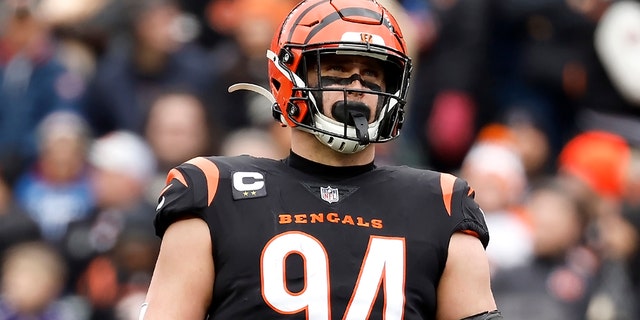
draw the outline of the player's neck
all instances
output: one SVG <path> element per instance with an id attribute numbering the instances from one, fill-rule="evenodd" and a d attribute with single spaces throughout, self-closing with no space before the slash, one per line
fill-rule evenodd
<path id="1" fill-rule="evenodd" d="M 291 143 L 291 148 L 293 152 L 306 159 L 319 163 L 332 166 L 352 166 L 365 165 L 373 162 L 375 154 L 375 147 L 372 145 L 357 153 L 351 154 L 344 154 L 336 151 L 322 144 L 316 137 L 311 134 L 294 129 L 292 130 Z"/>

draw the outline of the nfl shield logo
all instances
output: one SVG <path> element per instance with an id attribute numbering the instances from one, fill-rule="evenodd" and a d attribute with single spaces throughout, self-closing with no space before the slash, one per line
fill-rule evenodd
<path id="1" fill-rule="evenodd" d="M 320 187 L 320 191 L 321 199 L 327 201 L 328 203 L 332 203 L 340 201 L 339 200 L 339 191 L 337 188 L 333 188 L 329 186 L 325 187 Z"/>

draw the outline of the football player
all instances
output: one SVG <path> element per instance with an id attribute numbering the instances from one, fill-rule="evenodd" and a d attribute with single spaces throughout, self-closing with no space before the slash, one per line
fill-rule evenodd
<path id="1" fill-rule="evenodd" d="M 286 159 L 276 160 L 248 156 L 195 158 L 171 170 L 159 199 L 154 225 L 163 243 L 140 319 L 389 319 L 502 319 L 491 292 L 489 266 L 485 249 L 490 239 L 482 211 L 473 199 L 474 191 L 465 181 L 449 174 L 400 166 L 376 166 L 374 145 L 395 139 L 401 131 L 412 64 L 398 23 L 385 8 L 373 0 L 307 0 L 296 6 L 284 20 L 267 52 L 270 91 L 245 83 L 239 86 L 271 97 L 274 117 L 291 130 L 291 153 Z"/>

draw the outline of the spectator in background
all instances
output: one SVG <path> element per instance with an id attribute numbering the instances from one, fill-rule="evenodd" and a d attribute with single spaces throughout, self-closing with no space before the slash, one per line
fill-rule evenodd
<path id="1" fill-rule="evenodd" d="M 460 176 L 468 181 L 476 192 L 476 200 L 485 213 L 485 220 L 494 241 L 486 249 L 493 272 L 506 268 L 511 268 L 521 265 L 530 259 L 532 252 L 531 232 L 529 222 L 521 207 L 529 185 L 522 159 L 514 147 L 514 142 L 510 137 L 509 129 L 503 126 L 495 125 L 483 129 L 462 162 Z"/>
<path id="2" fill-rule="evenodd" d="M 627 250 L 622 252 L 624 256 L 626 269 L 630 277 L 632 288 L 635 294 L 635 301 L 636 311 L 640 313 L 637 306 L 640 306 L 640 272 L 636 271 L 640 269 L 640 151 L 637 147 L 632 150 L 630 164 L 627 171 L 627 177 L 625 186 L 623 212 L 623 216 L 627 222 L 627 237 L 622 240 L 629 243 L 626 245 Z"/>
<path id="3" fill-rule="evenodd" d="M 403 38 L 407 44 L 408 55 L 412 58 L 412 63 L 417 63 L 419 58 L 419 52 L 428 46 L 431 39 L 430 33 L 433 29 L 430 29 L 432 20 L 430 14 L 430 9 L 427 1 L 422 0 L 414 1 L 390 0 L 378 0 L 379 3 L 384 6 L 395 16 L 402 31 Z M 421 5 L 417 2 L 423 2 Z M 416 2 L 412 4 L 408 2 Z"/>
<path id="4" fill-rule="evenodd" d="M 513 112 L 503 120 L 504 125 L 508 130 L 508 135 L 515 150 L 521 158 L 528 180 L 533 181 L 540 177 L 543 177 L 552 174 L 555 170 L 555 165 L 551 143 L 548 135 L 544 128 L 544 120 L 540 117 L 532 117 L 525 113 Z M 490 124 L 484 127 L 490 127 Z"/>
<path id="5" fill-rule="evenodd" d="M 120 298 L 140 287 L 145 289 L 152 270 L 158 243 L 153 230 L 152 220 L 155 213 L 154 206 L 145 199 L 146 190 L 156 171 L 156 161 L 152 150 L 141 136 L 127 131 L 116 131 L 95 140 L 89 153 L 89 161 L 93 168 L 91 179 L 96 201 L 96 205 L 90 219 L 71 224 L 67 233 L 65 248 L 71 268 L 70 286 L 77 290 L 78 294 L 87 298 L 93 311 L 92 319 L 112 319 L 115 305 Z"/>
<path id="6" fill-rule="evenodd" d="M 590 43 L 590 59 L 588 85 L 585 95 L 580 101 L 580 109 L 577 116 L 577 121 L 582 131 L 595 130 L 611 132 L 625 138 L 631 145 L 640 146 L 640 80 L 639 76 L 640 70 L 640 3 L 636 1 L 610 1 L 598 0 L 595 8 L 586 12 L 594 11 L 591 15 L 595 25 L 593 37 Z"/>
<path id="7" fill-rule="evenodd" d="M 524 206 L 526 214 L 530 216 L 533 244 L 533 258 L 525 264 L 512 268 L 499 270 L 493 275 L 492 284 L 498 305 L 506 318 L 522 320 L 546 319 L 580 320 L 585 319 L 588 305 L 594 290 L 598 269 L 598 257 L 586 247 L 584 236 L 589 217 L 582 209 L 579 203 L 567 189 L 561 180 L 551 178 L 535 184 L 525 200 Z"/>
<path id="8" fill-rule="evenodd" d="M 169 91 L 161 94 L 152 104 L 145 127 L 145 138 L 154 152 L 158 164 L 157 169 L 164 172 L 185 161 L 199 155 L 215 152 L 216 145 L 219 144 L 215 131 L 207 121 L 208 117 L 206 108 L 198 97 L 187 92 Z"/>
<path id="9" fill-rule="evenodd" d="M 184 11 L 194 18 L 198 32 L 194 40 L 205 48 L 210 49 L 226 39 L 228 35 L 224 32 L 215 28 L 209 20 L 210 11 L 213 7 L 212 4 L 219 0 L 179 0 L 180 4 Z"/>
<path id="10" fill-rule="evenodd" d="M 415 33 L 414 37 L 415 37 L 414 43 L 415 57 L 414 62 L 418 63 L 419 53 L 428 51 L 435 39 L 437 30 L 436 21 L 433 8 L 432 0 L 399 0 L 397 1 L 406 12 L 408 21 L 406 21 L 414 26 L 410 27 Z"/>
<path id="11" fill-rule="evenodd" d="M 601 131 L 588 131 L 577 135 L 567 142 L 558 157 L 558 174 L 573 181 L 575 191 L 581 198 L 596 201 L 592 207 L 597 208 L 610 207 L 622 199 L 625 191 L 625 177 L 631 158 L 631 150 L 626 140 L 620 136 L 609 132 Z M 598 200 L 604 204 L 598 204 Z"/>
<path id="12" fill-rule="evenodd" d="M 491 89 L 496 110 L 496 120 L 509 121 L 515 117 L 521 122 L 525 120 L 537 127 L 546 136 L 549 146 L 549 159 L 555 160 L 563 147 L 572 137 L 584 131 L 600 130 L 619 134 L 631 141 L 638 138 L 639 109 L 624 101 L 614 88 L 602 64 L 603 56 L 599 56 L 594 39 L 602 14 L 613 1 L 600 0 L 588 1 L 529 1 L 508 0 L 493 1 L 490 56 L 489 64 Z M 630 37 L 615 37 L 619 39 L 633 39 L 633 33 L 628 33 Z M 554 166 L 547 166 L 546 172 L 551 173 Z M 630 67 L 634 64 L 625 63 Z M 628 40 L 619 40 L 623 43 Z"/>
<path id="13" fill-rule="evenodd" d="M 70 70 L 75 74 L 81 77 L 85 84 L 94 74 L 97 60 L 103 53 L 109 39 L 109 34 L 114 35 L 119 33 L 117 20 L 112 13 L 121 0 L 68 1 L 64 0 L 38 0 L 40 11 L 49 24 L 56 39 L 57 49 L 57 58 Z M 119 11 L 117 16 L 123 16 Z"/>
<path id="14" fill-rule="evenodd" d="M 38 224 L 45 239 L 52 244 L 59 245 L 66 233 L 67 227 L 70 223 L 88 218 L 94 205 L 94 197 L 90 184 L 87 160 L 87 153 L 90 143 L 91 136 L 89 127 L 79 115 L 66 111 L 56 111 L 47 116 L 37 128 L 38 146 L 38 153 L 34 165 L 28 169 L 19 179 L 15 188 L 15 196 L 18 201 Z"/>
<path id="15" fill-rule="evenodd" d="M 473 143 L 477 132 L 482 125 L 493 119 L 492 106 L 483 94 L 486 90 L 487 81 L 483 81 L 486 74 L 486 59 L 488 52 L 490 8 L 490 1 L 455 0 L 453 1 L 430 1 L 430 18 L 434 21 L 427 24 L 435 29 L 429 32 L 434 34 L 420 52 L 414 73 L 411 96 L 408 106 L 408 122 L 404 128 L 406 133 L 403 138 L 406 147 L 403 151 L 407 161 L 414 162 L 418 165 L 448 172 L 459 169 L 465 155 Z"/>
<path id="16" fill-rule="evenodd" d="M 638 39 L 640 35 L 640 2 L 624 0 L 610 3 L 598 21 L 598 25 L 595 32 L 595 41 L 596 51 L 606 72 L 615 88 L 625 100 L 636 107 L 640 107 L 640 60 L 636 58 L 640 55 L 640 43 Z"/>
<path id="17" fill-rule="evenodd" d="M 56 48 L 49 27 L 43 18 L 35 1 L 26 1 L 9 0 L 0 2 L 0 163 L 10 184 L 33 159 L 36 153 L 36 125 L 50 112 L 60 109 L 75 109 L 83 88 L 80 78 L 69 72 L 56 58 Z"/>
<path id="18" fill-rule="evenodd" d="M 72 312 L 62 304 L 63 290 L 68 270 L 62 256 L 52 247 L 42 242 L 27 242 L 10 248 L 2 261 L 0 299 L 0 319 L 13 320 L 25 320 L 29 319 L 48 320 L 82 320 L 78 313 Z"/>
<path id="19" fill-rule="evenodd" d="M 269 47 L 273 34 L 281 21 L 298 1 L 294 0 L 212 0 L 209 6 L 209 22 L 215 29 L 229 36 L 225 41 L 221 42 L 213 48 L 214 56 L 213 62 L 218 72 L 214 80 L 210 84 L 206 100 L 212 111 L 214 125 L 220 128 L 222 137 L 234 130 L 256 125 L 261 126 L 265 124 L 273 125 L 272 114 L 268 102 L 262 97 L 252 92 L 239 91 L 229 94 L 227 90 L 229 86 L 238 83 L 254 83 L 266 88 L 269 87 L 268 79 L 264 73 L 268 61 L 265 57 L 266 51 Z"/>
<path id="20" fill-rule="evenodd" d="M 41 233 L 38 225 L 14 199 L 12 190 L 5 179 L 0 167 L 0 259 L 7 249 L 15 244 L 37 240 L 41 240 Z"/>
<path id="21" fill-rule="evenodd" d="M 161 190 L 165 184 L 166 172 L 181 163 L 197 156 L 208 154 L 217 154 L 220 142 L 217 130 L 208 120 L 208 112 L 202 101 L 196 96 L 187 92 L 169 91 L 159 95 L 157 99 L 152 103 L 146 123 L 144 137 L 153 151 L 157 162 L 157 170 L 152 184 L 147 191 L 149 202 L 156 203 Z"/>
<path id="22" fill-rule="evenodd" d="M 127 130 L 142 135 L 146 119 L 151 103 L 164 91 L 177 89 L 188 91 L 201 96 L 211 80 L 211 63 L 206 52 L 191 41 L 191 35 L 183 31 L 181 22 L 183 17 L 179 7 L 173 0 L 143 0 L 130 3 L 131 7 L 125 7 L 129 29 L 127 36 L 110 42 L 108 51 L 98 62 L 98 67 L 88 89 L 84 105 L 87 118 L 98 137 L 115 130 Z"/>
<path id="23" fill-rule="evenodd" d="M 588 244 L 599 256 L 602 264 L 599 274 L 600 280 L 589 312 L 599 318 L 638 318 L 637 299 L 634 295 L 631 280 L 636 271 L 625 269 L 638 245 L 638 235 L 635 230 L 624 217 L 625 195 L 633 195 L 630 182 L 637 184 L 637 179 L 629 174 L 633 172 L 634 160 L 631 147 L 624 138 L 614 133 L 602 131 L 587 131 L 576 136 L 569 141 L 562 150 L 558 159 L 558 174 L 568 181 L 567 189 L 590 209 L 590 229 L 588 233 Z"/>

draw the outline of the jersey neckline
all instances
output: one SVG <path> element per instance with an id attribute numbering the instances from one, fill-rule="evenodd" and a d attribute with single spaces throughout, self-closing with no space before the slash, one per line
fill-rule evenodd
<path id="1" fill-rule="evenodd" d="M 296 169 L 305 173 L 326 179 L 333 180 L 340 180 L 354 177 L 367 172 L 372 171 L 376 167 L 373 161 L 365 165 L 347 166 L 332 166 L 319 163 L 305 158 L 291 151 L 290 152 L 289 156 L 283 160 L 285 164 L 292 168 Z"/>

